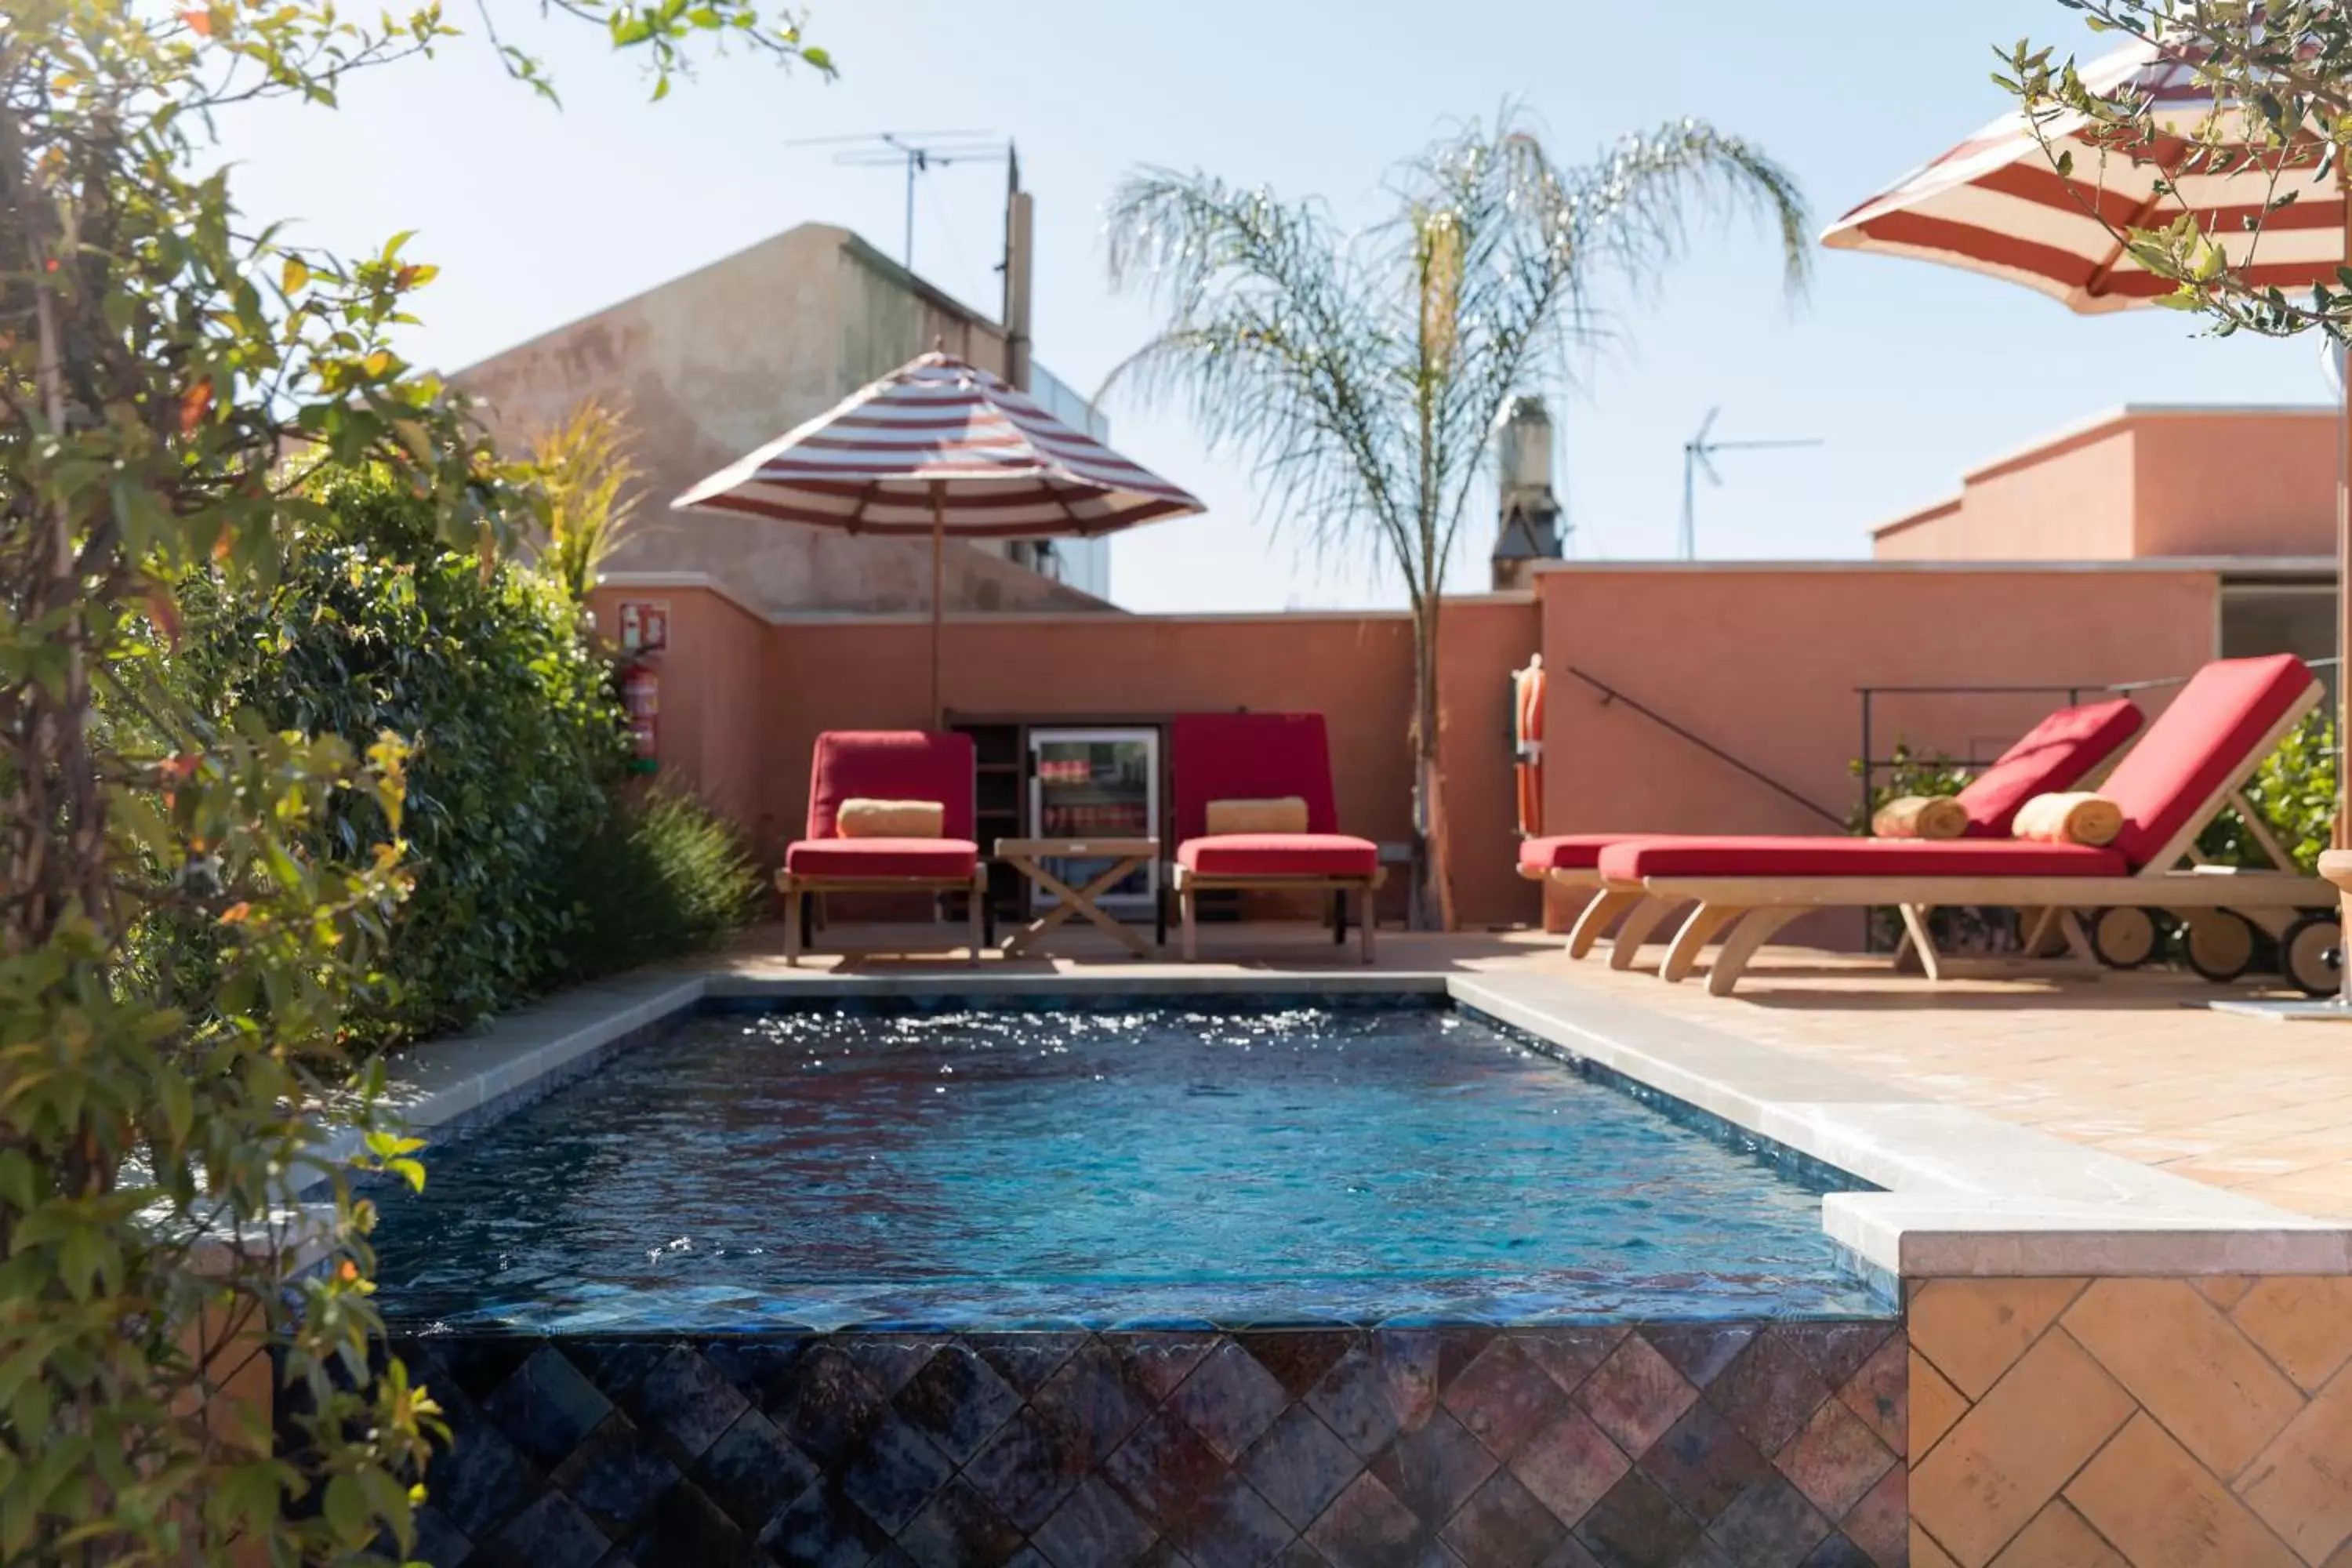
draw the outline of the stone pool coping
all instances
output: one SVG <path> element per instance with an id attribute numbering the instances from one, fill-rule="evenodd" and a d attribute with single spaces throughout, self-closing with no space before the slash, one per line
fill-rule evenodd
<path id="1" fill-rule="evenodd" d="M 2352 1226 L 2304 1216 L 1695 1023 L 1657 1014 L 1551 974 L 1372 973 L 991 974 L 987 972 L 754 977 L 714 970 L 583 986 L 472 1033 L 419 1045 L 391 1062 L 386 1104 L 431 1142 L 460 1137 L 577 1077 L 707 999 L 1338 994 L 1377 993 L 1443 995 L 1643 1086 L 1884 1189 L 1825 1196 L 1824 1230 L 1870 1266 L 1899 1278 L 2341 1274 L 2352 1271 Z"/>

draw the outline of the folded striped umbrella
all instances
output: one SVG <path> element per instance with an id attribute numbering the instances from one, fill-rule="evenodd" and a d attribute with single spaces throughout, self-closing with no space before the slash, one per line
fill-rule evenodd
<path id="1" fill-rule="evenodd" d="M 2137 92 L 2149 97 L 2158 132 L 2155 142 L 2126 148 L 2097 145 L 2086 120 L 2069 111 L 2047 122 L 2044 134 L 2073 155 L 2072 177 L 2060 175 L 2021 109 L 1994 122 L 1842 217 L 1822 237 L 1825 247 L 1928 259 L 2010 279 L 2055 298 L 2078 313 L 2101 313 L 2146 304 L 2174 290 L 2174 284 L 2144 269 L 2108 229 L 2161 228 L 2188 212 L 2255 286 L 2297 290 L 2334 277 L 2346 257 L 2346 202 L 2341 187 L 2305 150 L 2294 154 L 2311 173 L 2291 167 L 2274 194 L 2296 193 L 2294 204 L 2263 216 L 2263 202 L 2273 195 L 2266 166 L 2253 164 L 2201 170 L 2189 162 L 2189 135 L 2215 117 L 2213 94 L 2185 58 L 2141 42 L 2083 68 L 2084 84 L 2102 94 Z M 2224 107 L 2221 127 L 2226 140 L 2231 110 Z M 2249 231 L 2247 219 L 2262 217 L 2260 236 Z M 2160 177 L 2178 190 L 2158 192 Z"/>
<path id="2" fill-rule="evenodd" d="M 1200 513 L 1199 500 L 1055 417 L 1002 378 L 937 350 L 877 380 L 834 407 L 686 490 L 672 507 L 751 515 L 860 534 L 931 537 L 933 542 L 932 618 L 932 709 L 935 726 L 941 714 L 939 647 L 946 538 L 1013 540 L 1099 535 L 1150 521 Z"/>

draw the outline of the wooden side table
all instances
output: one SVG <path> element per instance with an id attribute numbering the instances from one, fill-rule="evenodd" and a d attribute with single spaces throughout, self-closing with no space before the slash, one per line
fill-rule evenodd
<path id="1" fill-rule="evenodd" d="M 1077 915 L 1111 935 L 1137 957 L 1148 956 L 1150 946 L 1137 932 L 1100 908 L 1096 900 L 1137 869 L 1158 857 L 1159 840 L 1149 837 L 1108 837 L 1081 839 L 1001 838 L 995 842 L 993 858 L 1014 868 L 1057 901 L 1040 917 L 1008 937 L 1001 951 L 1007 957 L 1030 952 L 1045 933 Z M 1053 858 L 1109 859 L 1112 863 L 1081 888 L 1073 889 L 1043 863 Z"/>

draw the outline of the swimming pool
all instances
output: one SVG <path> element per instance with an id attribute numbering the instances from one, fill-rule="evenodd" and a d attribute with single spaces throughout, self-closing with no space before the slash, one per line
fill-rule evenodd
<path id="1" fill-rule="evenodd" d="M 457 1445 L 433 1465 L 421 1553 L 436 1563 L 968 1563 L 1086 1568 L 1106 1563 L 1896 1562 L 1903 1545 L 1904 1340 L 1893 1303 L 1853 1272 L 1820 1231 L 1820 1194 L 1852 1183 L 1640 1100 L 1471 1015 L 1391 1000 L 835 1007 L 706 1014 L 435 1157 L 425 1195 L 384 1204 L 380 1297 L 401 1355 L 445 1404 Z"/>
<path id="2" fill-rule="evenodd" d="M 1496 1027 L 1438 1007 L 1225 1006 L 1045 1012 L 1003 1009 L 708 1016 L 436 1159 L 422 1199 L 389 1199 L 379 1242 L 384 1309 L 401 1320 L 582 1331 L 898 1325 L 961 1327 L 1440 1320 L 1527 1321 L 1621 1317 L 1868 1316 L 1877 1305 L 1821 1232 L 1818 1173 L 1792 1176 L 1583 1078 Z"/>

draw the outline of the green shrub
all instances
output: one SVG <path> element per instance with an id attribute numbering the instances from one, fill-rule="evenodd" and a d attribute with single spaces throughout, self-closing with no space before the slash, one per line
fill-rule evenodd
<path id="1" fill-rule="evenodd" d="M 582 930 L 569 953 L 565 979 L 579 980 L 706 948 L 755 919 L 764 898 L 764 883 L 738 831 L 696 798 L 664 787 L 621 797 L 608 828 L 586 843 L 568 862 L 562 890 L 581 917 Z"/>
<path id="2" fill-rule="evenodd" d="M 2315 873 L 2318 855 L 2329 846 L 2336 811 L 2336 763 L 2334 724 L 2327 710 L 2315 710 L 2265 759 L 2244 790 L 2247 798 L 2300 871 Z M 2223 812 L 2199 838 L 2199 853 L 2216 864 L 2261 868 L 2272 863 L 2235 812 Z"/>
<path id="3" fill-rule="evenodd" d="M 1874 773 L 1866 804 L 1858 803 L 1848 821 L 1851 833 L 1869 837 L 1875 813 L 1891 801 L 1907 796 L 1957 795 L 1972 778 L 1971 770 L 1945 753 L 1916 752 L 1906 740 L 1896 739 L 1886 767 Z M 2011 950 L 2020 942 L 2013 912 L 1979 908 L 1937 908 L 1927 915 L 1928 929 L 1939 949 L 1961 953 Z M 1905 933 L 1897 910 L 1890 907 L 1874 909 L 1868 912 L 1868 940 L 1873 948 L 1893 948 Z M 1866 770 L 1859 760 L 1850 763 L 1848 771 L 1860 779 Z"/>
<path id="4" fill-rule="evenodd" d="M 436 542 L 432 511 L 383 472 L 362 470 L 327 473 L 310 484 L 327 518 L 273 585 L 232 594 L 205 573 L 179 584 L 184 644 L 173 663 L 198 710 L 219 716 L 250 710 L 271 728 L 363 739 L 389 730 L 413 743 L 405 824 L 416 888 L 399 918 L 385 984 L 353 1020 L 362 1034 L 407 1035 L 459 1027 L 536 993 L 566 969 L 582 919 L 561 890 L 568 861 L 602 835 L 624 759 L 621 718 L 605 668 L 582 637 L 574 605 L 530 572 L 449 552 Z M 346 858 L 385 835 L 370 802 L 353 796 L 330 816 L 329 847 Z"/>

